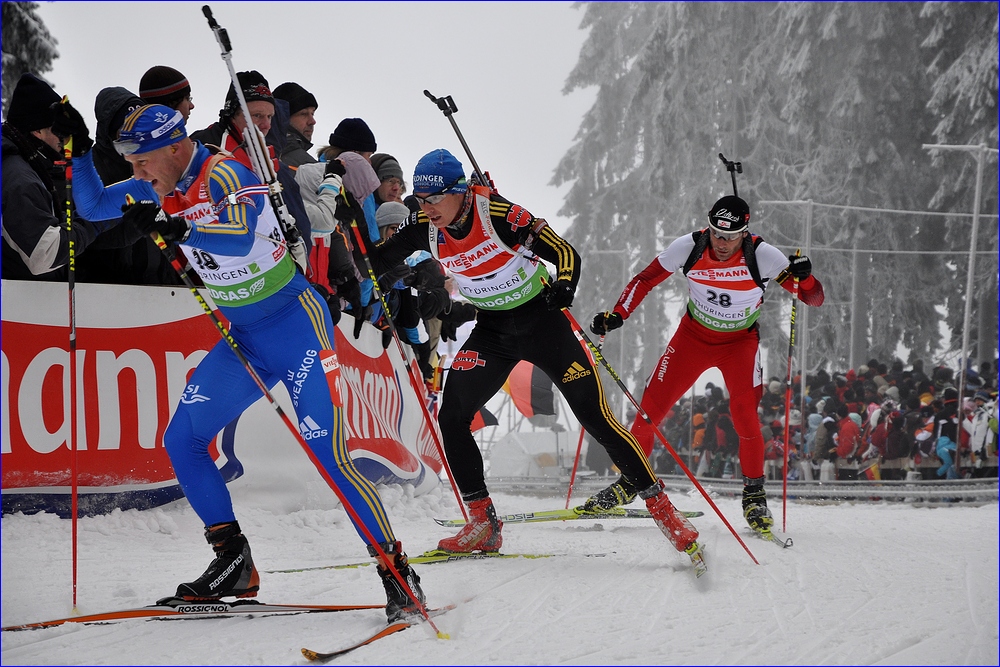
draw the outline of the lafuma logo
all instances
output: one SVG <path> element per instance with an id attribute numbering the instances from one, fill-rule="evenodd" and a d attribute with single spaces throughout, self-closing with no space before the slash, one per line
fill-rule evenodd
<path id="1" fill-rule="evenodd" d="M 310 440 L 316 438 L 327 436 L 329 432 L 328 430 L 321 427 L 311 416 L 307 415 L 300 423 L 299 426 L 300 432 L 305 440 Z"/>
<path id="2" fill-rule="evenodd" d="M 592 371 L 583 366 L 578 362 L 574 362 L 565 373 L 562 379 L 563 384 L 591 375 Z"/>

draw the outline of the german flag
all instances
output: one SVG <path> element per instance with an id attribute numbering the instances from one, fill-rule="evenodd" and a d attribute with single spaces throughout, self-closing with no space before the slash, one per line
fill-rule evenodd
<path id="1" fill-rule="evenodd" d="M 517 409 L 526 417 L 531 417 L 541 415 L 556 415 L 555 401 L 553 384 L 546 374 L 533 365 L 525 361 L 521 361 L 514 367 L 502 389 L 510 395 Z"/>
<path id="2" fill-rule="evenodd" d="M 471 424 L 471 430 L 473 433 L 487 426 L 494 426 L 498 425 L 498 419 L 487 408 L 483 407 L 475 416 Z"/>

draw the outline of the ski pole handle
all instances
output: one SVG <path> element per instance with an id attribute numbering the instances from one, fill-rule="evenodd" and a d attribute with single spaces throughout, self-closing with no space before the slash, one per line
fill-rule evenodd
<path id="1" fill-rule="evenodd" d="M 725 166 L 728 172 L 730 172 L 732 181 L 734 196 L 739 196 L 738 193 L 736 178 L 736 173 L 742 173 L 743 171 L 741 162 L 735 162 L 727 160 L 723 154 L 719 152 L 718 156 Z"/>
<path id="2" fill-rule="evenodd" d="M 457 112 L 457 108 L 451 96 L 447 96 L 443 98 L 437 98 L 426 89 L 422 92 L 434 103 L 435 103 L 448 119 L 462 145 L 464 150 L 472 165 L 475 173 L 481 185 L 491 188 L 491 185 L 484 172 L 479 166 L 457 124 L 452 115 Z"/>
<path id="3" fill-rule="evenodd" d="M 208 21 L 210 27 L 213 31 L 224 53 L 231 53 L 231 45 L 227 31 L 218 24 L 214 18 L 212 11 L 208 5 L 204 5 L 202 10 Z"/>

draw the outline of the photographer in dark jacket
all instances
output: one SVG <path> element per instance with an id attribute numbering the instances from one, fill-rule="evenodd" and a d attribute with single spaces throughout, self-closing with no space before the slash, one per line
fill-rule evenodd
<path id="1" fill-rule="evenodd" d="M 44 81 L 32 74 L 26 73 L 21 76 L 13 93 L 6 120 L 2 127 L 3 178 L 2 183 L 2 278 L 9 279 L 62 281 L 66 279 L 69 254 L 69 232 L 66 226 L 66 185 L 64 168 L 56 163 L 62 159 L 63 140 L 73 137 L 73 156 L 77 157 L 89 150 L 93 143 L 82 117 L 68 102 L 61 102 L 60 96 Z M 106 247 L 120 247 L 131 244 L 142 235 L 135 230 L 114 225 L 119 221 L 89 222 L 73 213 L 72 225 L 75 253 L 80 254 L 94 243 L 99 234 L 113 228 L 112 232 L 101 237 L 100 244 Z"/>

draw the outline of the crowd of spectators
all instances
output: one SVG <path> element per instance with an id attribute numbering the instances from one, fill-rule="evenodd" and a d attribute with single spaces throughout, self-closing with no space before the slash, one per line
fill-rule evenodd
<path id="1" fill-rule="evenodd" d="M 787 426 L 789 480 L 914 479 L 948 479 L 997 476 L 997 439 L 998 421 L 996 364 L 984 361 L 977 370 L 968 368 L 961 402 L 956 371 L 943 365 L 927 370 L 918 358 L 907 370 L 898 358 L 887 365 L 874 358 L 856 369 L 830 375 L 825 369 L 806 376 L 806 396 L 801 396 L 801 376 L 793 377 L 793 390 Z M 703 395 L 679 400 L 659 427 L 662 433 L 698 477 L 740 478 L 738 440 L 730 420 L 728 398 L 724 389 L 708 382 Z M 786 382 L 774 376 L 767 381 L 758 409 L 765 448 L 765 472 L 769 479 L 782 479 L 786 444 Z M 659 472 L 682 473 L 672 458 L 658 442 L 651 461 Z"/>
<path id="2" fill-rule="evenodd" d="M 203 129 L 188 128 L 190 136 L 214 151 L 226 151 L 251 168 L 244 133 L 252 122 L 265 137 L 290 226 L 285 235 L 294 258 L 295 239 L 301 239 L 300 269 L 326 300 L 335 323 L 344 312 L 355 318 L 355 339 L 365 323 L 382 330 L 385 347 L 392 341 L 393 328 L 413 350 L 426 380 L 433 379 L 438 337 L 453 335 L 457 325 L 475 318 L 475 308 L 454 300 L 441 264 L 429 256 L 415 258 L 390 276 L 378 277 L 391 312 L 387 318 L 365 263 L 366 246 L 390 235 L 419 205 L 407 193 L 403 169 L 395 157 L 379 150 L 374 132 L 362 118 L 344 118 L 329 137 L 329 144 L 313 150 L 313 135 L 319 103 L 316 97 L 297 82 L 285 82 L 272 90 L 266 77 L 256 70 L 236 74 L 249 119 L 245 117 L 235 86 L 215 92 L 223 101 L 216 122 Z M 121 218 L 107 219 L 109 210 L 118 211 L 124 202 L 106 203 L 99 188 L 132 178 L 132 167 L 112 146 L 127 116 L 143 104 L 162 104 L 180 113 L 186 123 L 195 104 L 191 85 L 183 73 L 166 65 L 149 67 L 138 83 L 138 95 L 123 87 L 104 88 L 95 96 L 96 143 L 80 114 L 41 78 L 27 72 L 18 81 L 3 128 L 4 148 L 3 245 L 2 278 L 20 280 L 67 280 L 70 236 L 75 240 L 74 281 L 84 283 L 173 286 L 183 283 L 151 238 L 121 223 Z M 363 227 L 357 235 L 337 217 L 337 208 L 354 201 L 364 212 Z M 75 170 L 69 171 L 63 146 L 71 145 Z M 85 181 L 97 188 L 83 188 Z"/>

